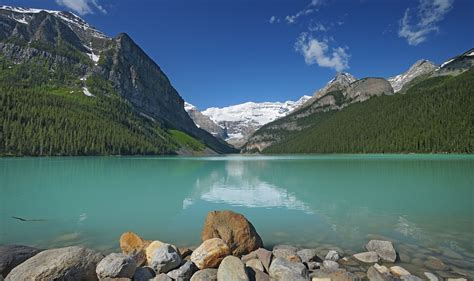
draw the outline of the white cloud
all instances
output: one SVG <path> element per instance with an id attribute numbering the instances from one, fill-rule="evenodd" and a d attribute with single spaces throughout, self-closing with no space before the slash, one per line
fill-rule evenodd
<path id="1" fill-rule="evenodd" d="M 337 71 L 341 71 L 345 69 L 349 68 L 348 62 L 350 55 L 346 53 L 346 48 L 338 47 L 334 48 L 333 47 L 331 51 L 327 40 L 319 40 L 315 38 L 307 33 L 302 33 L 297 40 L 295 44 L 295 50 L 302 54 L 305 60 L 306 64 L 311 65 L 316 64 L 322 67 L 326 67 L 331 68 Z"/>
<path id="2" fill-rule="evenodd" d="M 311 31 L 313 32 L 317 31 L 326 32 L 328 29 L 328 27 L 327 27 L 321 23 L 311 23 L 308 28 L 310 32 Z"/>
<path id="3" fill-rule="evenodd" d="M 451 10 L 454 0 L 419 0 L 419 4 L 415 16 L 415 21 L 412 22 L 411 12 L 408 7 L 405 11 L 404 16 L 400 21 L 400 27 L 398 33 L 399 36 L 406 39 L 409 45 L 415 46 L 425 41 L 430 33 L 439 31 L 438 23 L 443 20 L 444 16 Z"/>
<path id="4" fill-rule="evenodd" d="M 269 19 L 269 23 L 271 24 L 280 22 L 280 18 L 276 17 L 277 16 L 273 16 Z"/>
<path id="5" fill-rule="evenodd" d="M 301 10 L 295 14 L 291 15 L 287 15 L 285 18 L 288 24 L 292 24 L 295 23 L 298 18 L 308 15 L 318 10 L 314 7 L 316 7 L 322 4 L 322 0 L 311 0 L 311 1 L 306 7 L 306 8 Z"/>
<path id="6" fill-rule="evenodd" d="M 55 0 L 58 5 L 64 6 L 76 12 L 81 15 L 90 14 L 94 13 L 95 9 L 105 14 L 108 12 L 99 4 L 97 0 Z"/>

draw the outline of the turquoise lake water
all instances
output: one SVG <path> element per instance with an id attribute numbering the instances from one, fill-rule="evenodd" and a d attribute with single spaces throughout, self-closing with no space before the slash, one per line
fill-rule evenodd
<path id="1" fill-rule="evenodd" d="M 121 233 L 131 230 L 148 239 L 156 239 L 182 246 L 198 245 L 205 216 L 211 210 L 230 209 L 243 214 L 252 222 L 267 246 L 286 243 L 309 247 L 328 244 L 359 252 L 370 238 L 381 236 L 399 243 L 405 243 L 427 248 L 449 248 L 474 258 L 474 156 L 447 155 L 316 155 L 312 156 L 231 156 L 192 158 L 170 157 L 89 157 L 54 158 L 0 158 L 0 244 L 23 244 L 42 247 L 54 247 L 79 244 L 105 251 L 116 251 Z M 11 216 L 38 221 L 19 221 Z"/>

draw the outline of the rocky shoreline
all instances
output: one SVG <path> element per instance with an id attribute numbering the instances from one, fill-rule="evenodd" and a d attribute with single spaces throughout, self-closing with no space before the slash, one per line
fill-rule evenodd
<path id="1" fill-rule="evenodd" d="M 272 280 L 310 280 L 314 281 L 347 280 L 405 280 L 409 281 L 426 280 L 448 280 L 453 281 L 471 280 L 472 267 L 469 261 L 463 262 L 467 270 L 459 269 L 443 262 L 440 258 L 431 256 L 422 262 L 422 267 L 395 250 L 409 247 L 405 245 L 394 245 L 391 241 L 371 239 L 365 246 L 365 250 L 358 253 L 348 254 L 336 247 L 309 249 L 300 248 L 289 245 L 277 245 L 270 249 L 265 248 L 262 239 L 253 226 L 243 215 L 228 211 L 213 211 L 208 214 L 201 236 L 202 242 L 197 248 L 182 248 L 157 240 L 146 240 L 132 232 L 123 233 L 119 241 L 122 253 L 112 253 L 106 256 L 96 251 L 78 246 L 44 250 L 18 245 L 8 245 L 0 246 L 0 280 L 96 280 L 153 280 L 157 281 L 184 280 L 196 281 L 211 280 L 255 280 L 259 281 Z"/>

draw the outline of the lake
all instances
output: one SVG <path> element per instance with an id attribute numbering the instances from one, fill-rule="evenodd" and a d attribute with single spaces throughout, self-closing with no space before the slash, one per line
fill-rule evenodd
<path id="1" fill-rule="evenodd" d="M 182 246 L 199 245 L 200 233 L 207 213 L 212 210 L 230 209 L 243 214 L 251 221 L 267 246 L 284 243 L 308 247 L 323 245 L 335 245 L 348 251 L 360 251 L 370 238 L 379 237 L 390 239 L 397 245 L 406 244 L 436 252 L 455 251 L 468 260 L 474 260 L 474 156 L 462 155 L 325 155 L 303 156 L 235 156 L 190 158 L 174 157 L 106 157 L 8 158 L 0 159 L 0 183 L 1 189 L 0 206 L 0 244 L 14 243 L 42 247 L 55 247 L 80 244 L 107 252 L 117 250 L 120 233 L 131 230 L 147 239 L 156 239 Z M 12 216 L 35 221 L 20 221 Z"/>

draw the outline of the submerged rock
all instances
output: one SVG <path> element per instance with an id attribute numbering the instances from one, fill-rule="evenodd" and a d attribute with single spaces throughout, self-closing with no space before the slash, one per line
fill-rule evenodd
<path id="1" fill-rule="evenodd" d="M 375 263 L 379 261 L 379 257 L 377 253 L 375 252 L 365 252 L 361 253 L 355 254 L 352 256 L 356 259 L 365 263 Z"/>
<path id="2" fill-rule="evenodd" d="M 41 252 L 22 263 L 13 269 L 6 278 L 6 280 L 16 281 L 19 280 L 97 280 L 97 276 L 95 271 L 97 263 L 103 259 L 103 255 L 92 250 L 75 246 L 73 247 L 67 247 L 63 248 L 46 250 Z"/>
<path id="3" fill-rule="evenodd" d="M 200 270 L 193 274 L 192 278 L 191 276 L 191 281 L 217 281 L 217 269 L 213 268 L 208 268 Z"/>
<path id="4" fill-rule="evenodd" d="M 240 256 L 247 254 L 259 248 L 263 247 L 263 243 L 261 238 L 253 226 L 243 215 L 229 211 L 213 211 L 208 213 L 204 226 L 201 237 L 203 241 L 213 238 L 221 238 L 229 247 L 233 255 L 241 257 Z"/>
<path id="5" fill-rule="evenodd" d="M 306 267 L 302 263 L 296 262 L 292 262 L 282 257 L 277 257 L 271 264 L 269 273 L 271 277 L 277 280 L 286 280 L 291 281 L 308 280 L 308 271 Z"/>
<path id="6" fill-rule="evenodd" d="M 162 273 L 166 273 L 180 266 L 182 260 L 178 252 L 170 244 L 165 244 L 160 247 L 154 251 L 154 255 L 152 256 L 150 266 L 157 274 Z"/>
<path id="7" fill-rule="evenodd" d="M 28 259 L 42 251 L 36 248 L 26 246 L 18 245 L 0 245 L 0 276 L 7 276 L 10 271 L 17 266 Z"/>
<path id="8" fill-rule="evenodd" d="M 439 278 L 437 276 L 430 272 L 424 272 L 424 274 L 429 281 L 439 281 Z"/>
<path id="9" fill-rule="evenodd" d="M 397 254 L 391 242 L 390 241 L 376 240 L 370 240 L 366 247 L 367 250 L 372 252 L 376 252 L 382 260 L 390 262 L 395 262 Z"/>
<path id="10" fill-rule="evenodd" d="M 134 274 L 137 267 L 136 263 L 133 258 L 122 253 L 112 253 L 107 256 L 98 263 L 96 268 L 96 272 L 99 279 L 110 278 L 132 278 Z"/>
<path id="11" fill-rule="evenodd" d="M 234 256 L 226 256 L 222 261 L 219 266 L 217 273 L 217 279 L 220 280 L 246 281 L 250 281 L 246 273 L 245 266 L 242 261 L 238 258 Z"/>
<path id="12" fill-rule="evenodd" d="M 448 268 L 444 263 L 443 261 L 438 258 L 434 257 L 428 257 L 428 258 L 424 263 L 424 265 L 430 269 L 437 270 L 445 270 Z"/>
<path id="13" fill-rule="evenodd" d="M 191 260 L 199 269 L 210 268 L 214 268 L 218 267 L 220 263 L 226 256 L 230 255 L 230 250 L 226 243 L 222 239 L 218 238 L 213 238 L 205 241 L 193 252 L 191 256 Z"/>
<path id="14" fill-rule="evenodd" d="M 312 281 L 316 280 L 321 281 L 356 281 L 360 280 L 358 276 L 343 269 L 320 269 L 311 273 L 310 276 Z"/>
<path id="15" fill-rule="evenodd" d="M 407 270 L 400 266 L 393 266 L 391 267 L 390 268 L 390 272 L 395 275 L 397 276 L 401 276 L 410 275 L 410 271 L 409 273 Z"/>

